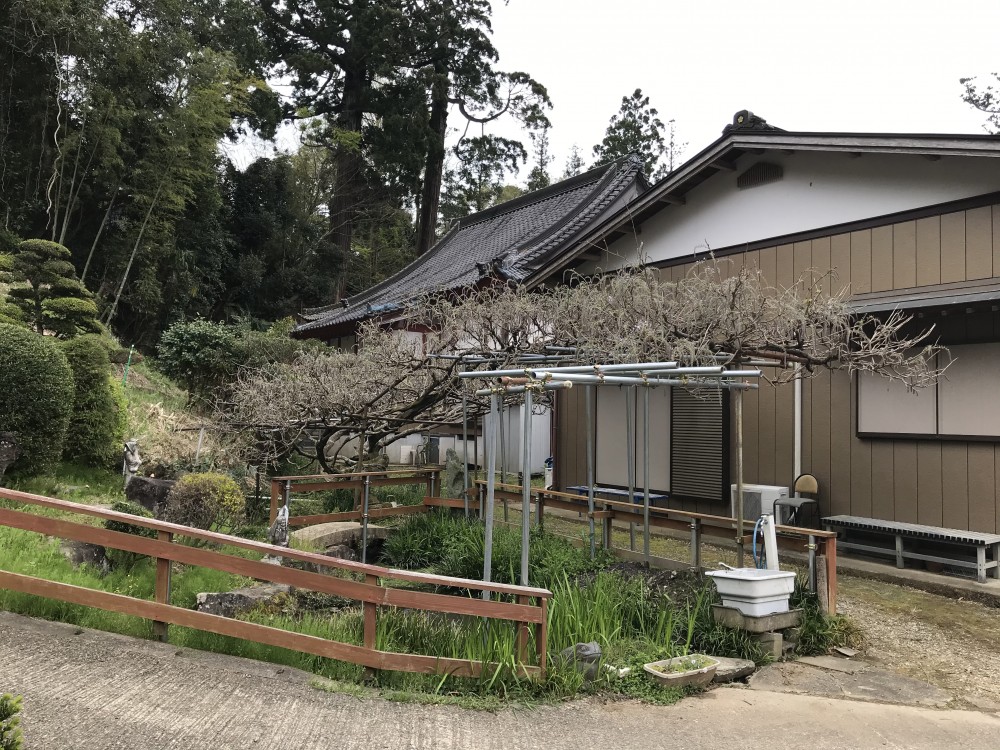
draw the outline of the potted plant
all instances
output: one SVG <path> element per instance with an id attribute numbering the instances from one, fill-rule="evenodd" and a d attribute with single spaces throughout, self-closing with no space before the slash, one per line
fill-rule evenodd
<path id="1" fill-rule="evenodd" d="M 683 687 L 688 686 L 703 687 L 711 682 L 719 664 L 717 660 L 703 654 L 689 654 L 668 659 L 646 663 L 643 668 L 651 677 L 662 685 L 668 687 Z"/>

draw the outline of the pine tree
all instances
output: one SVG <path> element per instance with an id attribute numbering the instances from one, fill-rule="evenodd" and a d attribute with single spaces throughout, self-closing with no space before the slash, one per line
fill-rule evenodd
<path id="1" fill-rule="evenodd" d="M 638 87 L 630 96 L 623 97 L 620 110 L 611 119 L 602 142 L 592 148 L 597 165 L 605 164 L 633 152 L 638 152 L 643 159 L 646 174 L 656 180 L 665 173 L 665 168 L 659 164 L 666 151 L 666 144 L 664 136 L 664 124 L 658 117 L 658 111 L 650 105 L 649 97 L 644 95 Z"/>
<path id="2" fill-rule="evenodd" d="M 19 243 L 12 258 L 9 271 L 4 274 L 7 280 L 16 284 L 7 293 L 15 306 L 19 308 L 22 316 L 40 335 L 47 329 L 67 338 L 83 333 L 102 331 L 97 319 L 97 308 L 92 296 L 77 278 L 68 248 L 55 242 L 33 239 Z"/>

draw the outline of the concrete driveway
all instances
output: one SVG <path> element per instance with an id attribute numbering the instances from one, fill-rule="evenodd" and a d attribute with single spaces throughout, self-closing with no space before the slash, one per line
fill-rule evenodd
<path id="1" fill-rule="evenodd" d="M 405 704 L 323 692 L 309 686 L 310 675 L 253 661 L 186 650 L 156 643 L 0 613 L 0 689 L 24 695 L 23 725 L 29 750 L 155 750 L 173 748 L 216 750 L 254 748 L 295 749 L 464 748 L 510 750 L 525 748 L 567 749 L 756 747 L 771 750 L 811 748 L 993 748 L 1000 736 L 1000 717 L 985 713 L 889 705 L 725 687 L 667 708 L 629 702 L 605 703 L 589 700 L 529 710 L 507 710 L 494 714 L 446 707 Z"/>

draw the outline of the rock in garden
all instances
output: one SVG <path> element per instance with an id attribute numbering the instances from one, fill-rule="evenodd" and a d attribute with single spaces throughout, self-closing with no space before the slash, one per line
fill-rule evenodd
<path id="1" fill-rule="evenodd" d="M 90 565 L 99 571 L 102 576 L 107 574 L 111 568 L 110 562 L 107 558 L 105 548 L 101 546 L 73 540 L 69 540 L 61 542 L 60 549 L 63 554 L 75 568 L 84 565 Z"/>
<path id="2" fill-rule="evenodd" d="M 728 683 L 748 676 L 752 674 L 756 667 L 755 663 L 749 660 L 712 656 L 711 658 L 719 662 L 715 675 L 712 681 L 715 683 Z"/>
<path id="3" fill-rule="evenodd" d="M 20 455 L 20 447 L 15 433 L 11 432 L 0 432 L 0 477 L 1 479 L 7 469 Z"/>
<path id="4" fill-rule="evenodd" d="M 326 549 L 324 555 L 329 557 L 351 561 L 358 561 L 358 554 L 351 546 L 344 544 L 340 544 L 338 545 L 334 545 Z"/>
<path id="5" fill-rule="evenodd" d="M 176 480 L 168 480 L 146 477 L 134 476 L 125 488 L 125 493 L 128 500 L 142 506 L 158 517 L 160 510 L 164 507 L 168 495 Z"/>
<path id="6" fill-rule="evenodd" d="M 199 593 L 196 597 L 196 611 L 227 617 L 233 617 L 259 607 L 268 607 L 279 608 L 284 604 L 291 590 L 290 586 L 283 584 L 268 584 L 264 585 L 247 587 L 227 592 L 209 593 Z"/>
<path id="7" fill-rule="evenodd" d="M 579 643 L 561 650 L 559 657 L 561 661 L 575 663 L 576 667 L 583 675 L 586 680 L 592 680 L 597 677 L 602 656 L 601 648 L 597 642 Z"/>

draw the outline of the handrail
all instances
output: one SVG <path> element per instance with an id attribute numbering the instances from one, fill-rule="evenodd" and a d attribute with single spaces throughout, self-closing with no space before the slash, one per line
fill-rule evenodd
<path id="1" fill-rule="evenodd" d="M 265 555 L 278 556 L 318 565 L 376 577 L 425 583 L 431 583 L 424 574 L 329 557 L 325 555 L 284 547 L 154 519 L 8 489 L 0 488 L 0 497 L 32 505 L 126 523 L 152 530 L 259 552 Z M 476 590 L 507 594 L 549 598 L 552 594 L 548 590 L 504 584 L 486 583 L 478 580 L 441 576 L 435 576 L 441 586 Z"/>
<path id="2" fill-rule="evenodd" d="M 372 487 L 423 484 L 427 487 L 424 495 L 433 496 L 441 467 L 433 466 L 427 468 L 408 470 L 376 471 L 357 472 L 341 474 L 330 474 L 272 477 L 270 497 L 269 523 L 273 523 L 282 504 L 287 504 L 291 492 L 312 492 L 330 489 L 367 489 Z M 321 516 L 313 516 L 308 523 L 319 523 L 332 520 Z"/>
<path id="3" fill-rule="evenodd" d="M 827 611 L 836 612 L 837 588 L 837 532 L 782 525 L 775 525 L 779 549 L 806 552 L 809 559 L 810 571 L 810 586 L 819 594 L 821 605 Z M 692 567 L 701 568 L 700 547 L 703 535 L 730 537 L 737 526 L 736 518 L 650 506 L 649 511 L 649 526 L 690 532 Z M 611 525 L 614 518 L 640 524 L 645 521 L 643 505 L 595 497 L 593 519 L 601 521 L 603 546 L 611 549 Z M 532 487 L 529 494 L 537 509 L 540 505 L 539 518 L 544 519 L 545 505 L 591 515 L 588 497 L 582 495 Z M 494 485 L 494 502 L 523 502 L 523 488 L 519 485 L 499 483 Z M 477 479 L 468 492 L 471 498 L 477 495 L 479 502 L 484 503 L 486 480 Z M 743 535 L 744 544 L 748 543 L 752 537 Z"/>
<path id="4" fill-rule="evenodd" d="M 518 671 L 529 678 L 544 677 L 547 657 L 547 603 L 552 594 L 546 589 L 499 584 L 399 570 L 351 562 L 134 515 L 96 508 L 53 498 L 0 488 L 0 498 L 34 506 L 130 524 L 157 532 L 156 539 L 0 506 L 0 525 L 145 555 L 156 559 L 155 601 L 151 601 L 0 570 L 0 587 L 6 589 L 150 619 L 158 636 L 165 640 L 169 623 L 354 663 L 370 668 L 475 677 L 496 669 L 497 665 L 462 659 L 376 650 L 378 608 L 384 606 L 510 621 L 515 625 Z M 363 608 L 363 645 L 337 642 L 271 627 L 185 609 L 170 604 L 170 575 L 174 561 L 357 600 Z M 245 549 L 360 574 L 360 581 L 266 563 L 226 552 L 174 543 L 177 536 Z M 515 601 L 502 601 L 385 586 L 384 579 L 404 580 L 443 587 L 479 590 L 511 595 Z M 529 664 L 530 631 L 535 629 L 535 665 Z"/>

